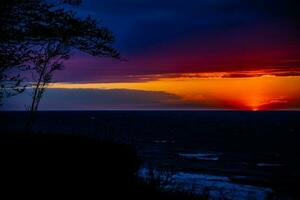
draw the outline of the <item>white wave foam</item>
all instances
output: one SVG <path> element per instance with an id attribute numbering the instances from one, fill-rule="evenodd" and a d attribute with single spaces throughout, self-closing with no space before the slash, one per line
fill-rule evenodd
<path id="1" fill-rule="evenodd" d="M 266 198 L 267 194 L 272 192 L 272 189 L 268 188 L 241 184 L 231 182 L 229 177 L 223 176 L 218 176 L 205 174 L 201 174 L 181 172 L 176 172 L 172 177 L 175 182 L 176 183 L 181 186 L 181 189 L 188 191 L 194 192 L 196 194 L 202 194 L 206 191 L 209 196 L 209 199 L 213 199 L 224 198 L 235 200 L 242 200 L 253 199 L 262 200 Z M 149 170 L 146 168 L 142 168 L 140 171 L 139 176 L 148 179 Z M 156 176 L 159 175 L 159 171 L 154 170 L 154 173 Z M 172 188 L 172 185 L 167 185 L 166 188 Z M 174 185 L 174 182 L 170 183 Z M 174 187 L 176 188 L 176 184 Z M 160 175 L 163 176 L 163 174 Z"/>
<path id="2" fill-rule="evenodd" d="M 211 161 L 215 161 L 219 160 L 219 156 L 222 154 L 218 153 L 194 153 L 196 154 L 190 153 L 178 153 L 179 156 L 191 159 L 206 160 Z"/>
<path id="3" fill-rule="evenodd" d="M 260 167 L 281 167 L 285 165 L 278 163 L 277 163 L 257 163 L 257 166 Z"/>

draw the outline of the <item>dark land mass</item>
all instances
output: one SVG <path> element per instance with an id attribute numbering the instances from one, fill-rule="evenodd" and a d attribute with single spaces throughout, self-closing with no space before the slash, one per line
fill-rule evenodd
<path id="1" fill-rule="evenodd" d="M 137 172 L 141 163 L 134 148 L 130 145 L 120 144 L 102 140 L 92 139 L 82 136 L 69 135 L 29 134 L 24 132 L 5 134 L 1 133 L 0 137 L 1 163 L 1 197 L 19 198 L 42 199 L 64 198 L 97 199 L 170 199 L 178 200 L 181 199 L 193 199 L 198 200 L 206 199 L 206 197 L 184 192 L 176 191 L 171 192 L 162 190 L 156 182 L 144 182 L 137 177 Z"/>
<path id="2" fill-rule="evenodd" d="M 97 191 L 93 186 L 101 189 L 109 194 L 119 195 L 129 193 L 145 197 L 145 191 L 150 192 L 146 196 L 153 197 L 149 194 L 158 194 L 136 179 L 137 170 L 142 165 L 147 165 L 181 171 L 203 173 L 230 177 L 233 182 L 270 187 L 281 196 L 287 195 L 296 198 L 300 197 L 298 184 L 300 175 L 299 157 L 300 153 L 299 143 L 300 139 L 300 112 L 285 111 L 275 112 L 249 112 L 229 111 L 223 112 L 211 111 L 207 112 L 203 111 L 104 111 L 64 112 L 58 111 L 56 112 L 39 112 L 33 129 L 34 135 L 20 134 L 26 125 L 27 113 L 23 112 L 0 112 L 1 132 L 2 163 L 10 163 L 6 169 L 2 170 L 4 174 L 22 177 L 20 184 L 26 185 L 26 181 L 32 178 L 31 174 L 42 174 L 36 178 L 36 183 L 50 180 L 63 188 L 75 191 Z M 198 152 L 207 152 L 218 154 L 218 160 L 212 161 L 193 158 L 186 159 L 177 155 L 181 153 L 194 154 Z M 100 185 L 90 184 L 87 177 Z M 173 196 L 180 197 L 181 193 Z M 10 174 L 5 171 L 15 172 Z M 247 177 L 241 179 L 236 177 Z M 184 198 L 194 198 L 185 196 Z"/>

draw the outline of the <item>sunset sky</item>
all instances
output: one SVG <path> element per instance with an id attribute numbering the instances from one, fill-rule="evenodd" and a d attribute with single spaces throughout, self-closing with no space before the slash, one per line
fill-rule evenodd
<path id="1" fill-rule="evenodd" d="M 258 110 L 300 109 L 300 22 L 299 1 L 291 0 L 173 0 L 83 0 L 83 4 L 75 8 L 80 16 L 85 16 L 89 14 L 100 20 L 101 24 L 112 30 L 116 38 L 115 46 L 120 52 L 123 59 L 119 60 L 96 58 L 77 52 L 73 52 L 73 56 L 65 63 L 66 69 L 58 72 L 55 77 L 55 83 L 50 86 L 41 102 L 41 110 L 86 110 L 109 109 L 219 109 Z M 30 88 L 26 93 L 11 98 L 3 104 L 5 110 L 24 110 L 30 99 Z"/>

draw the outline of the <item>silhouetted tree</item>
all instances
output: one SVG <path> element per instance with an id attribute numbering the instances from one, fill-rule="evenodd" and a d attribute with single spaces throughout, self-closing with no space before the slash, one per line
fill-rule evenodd
<path id="1" fill-rule="evenodd" d="M 56 42 L 49 42 L 44 45 L 46 46 L 39 47 L 33 54 L 31 58 L 32 65 L 33 74 L 32 72 L 32 77 L 35 83 L 32 85 L 34 89 L 33 92 L 32 102 L 30 107 L 30 111 L 33 112 L 37 111 L 39 103 L 43 95 L 46 88 L 51 81 L 53 76 L 54 72 L 63 68 L 63 63 L 62 65 L 63 60 L 68 58 L 69 51 L 68 47 Z"/>
<path id="2" fill-rule="evenodd" d="M 23 26 L 24 22 L 22 18 L 25 14 L 25 9 L 22 9 L 25 1 L 7 0 L 2 0 L 0 6 L 0 85 L 1 83 L 0 92 L 0 100 L 4 97 L 13 95 L 24 91 L 24 87 L 21 87 L 22 78 L 19 74 L 9 75 L 8 72 L 12 69 L 21 69 L 25 67 L 29 48 L 28 45 L 27 40 L 25 40 L 25 30 Z"/>
<path id="3" fill-rule="evenodd" d="M 41 0 L 2 0 L 0 7 L 1 22 L 0 29 L 0 72 L 1 92 L 0 97 L 4 96 L 5 91 L 18 93 L 24 91 L 24 86 L 20 88 L 23 77 L 18 74 L 10 77 L 6 74 L 10 69 L 33 70 L 33 77 L 36 82 L 33 86 L 34 91 L 32 104 L 30 107 L 31 112 L 37 111 L 40 100 L 45 89 L 52 79 L 53 73 L 57 70 L 62 69 L 63 61 L 69 58 L 71 49 L 77 49 L 93 56 L 104 56 L 118 58 L 120 54 L 111 46 L 114 41 L 114 38 L 109 30 L 98 25 L 97 21 L 90 16 L 84 19 L 77 17 L 74 11 L 64 9 L 62 5 L 65 4 L 77 5 L 82 1 L 78 0 L 60 0 L 55 3 L 51 3 Z M 9 87 L 8 81 L 11 86 Z"/>

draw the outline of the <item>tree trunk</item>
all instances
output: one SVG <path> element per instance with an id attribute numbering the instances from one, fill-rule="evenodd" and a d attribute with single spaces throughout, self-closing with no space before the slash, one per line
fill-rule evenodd
<path id="1" fill-rule="evenodd" d="M 37 83 L 35 87 L 33 96 L 32 101 L 30 108 L 29 118 L 27 123 L 26 126 L 26 130 L 30 132 L 32 129 L 35 120 L 36 114 L 36 110 L 37 112 L 39 102 L 38 98 L 41 88 L 40 89 L 42 81 L 42 80 L 47 67 L 47 64 L 44 64 L 42 72 L 41 72 Z"/>

